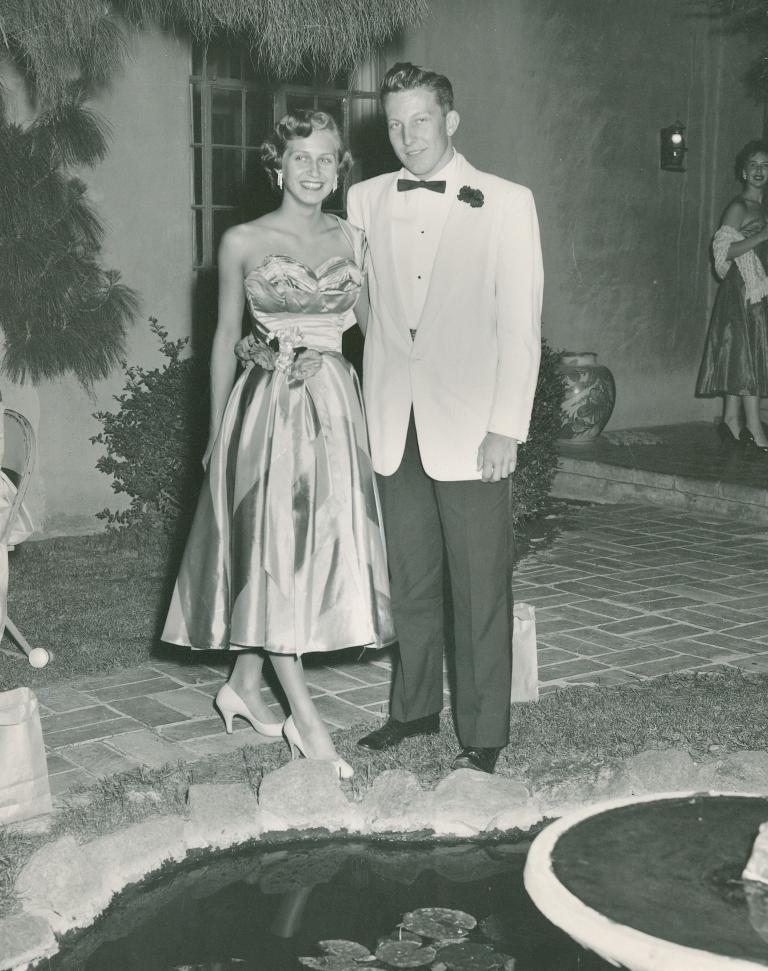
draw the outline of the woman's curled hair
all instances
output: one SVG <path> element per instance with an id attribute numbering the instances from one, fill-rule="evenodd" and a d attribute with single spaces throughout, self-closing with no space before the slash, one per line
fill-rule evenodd
<path id="1" fill-rule="evenodd" d="M 307 138 L 315 131 L 327 131 L 335 141 L 339 178 L 343 179 L 352 166 L 353 160 L 336 122 L 332 116 L 324 111 L 309 109 L 296 109 L 282 117 L 277 123 L 272 133 L 261 145 L 259 149 L 260 160 L 274 185 L 282 163 L 282 158 L 290 141 L 299 138 Z"/>
<path id="2" fill-rule="evenodd" d="M 749 158 L 758 153 L 768 155 L 768 140 L 764 139 L 752 139 L 738 152 L 735 159 L 734 170 L 737 180 L 744 183 L 743 173 Z"/>

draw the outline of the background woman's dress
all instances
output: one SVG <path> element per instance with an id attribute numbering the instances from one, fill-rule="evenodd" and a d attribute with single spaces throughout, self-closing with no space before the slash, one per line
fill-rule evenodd
<path id="1" fill-rule="evenodd" d="M 745 286 L 737 264 L 733 261 L 717 293 L 695 392 L 701 396 L 722 394 L 768 396 L 768 299 L 764 298 L 757 303 L 748 303 L 745 294 Z M 768 243 L 762 243 L 753 250 L 763 267 L 768 269 Z"/>
<path id="2" fill-rule="evenodd" d="M 243 281 L 257 337 L 279 337 L 282 358 L 290 364 L 296 345 L 322 351 L 321 369 L 309 379 L 292 378 L 279 360 L 274 372 L 252 366 L 238 378 L 229 399 L 211 457 L 162 637 L 166 641 L 202 649 L 262 647 L 273 652 L 297 654 L 363 645 L 380 646 L 394 641 L 383 531 L 357 376 L 340 352 L 343 329 L 353 321 L 352 311 L 362 288 L 362 236 L 346 224 L 339 224 L 355 246 L 355 259 L 334 257 L 315 270 L 289 257 L 270 256 Z"/>

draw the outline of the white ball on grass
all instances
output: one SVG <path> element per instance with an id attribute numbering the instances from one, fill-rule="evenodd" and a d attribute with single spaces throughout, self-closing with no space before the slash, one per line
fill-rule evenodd
<path id="1" fill-rule="evenodd" d="M 36 647 L 31 650 L 28 656 L 28 660 L 30 665 L 35 668 L 43 668 L 49 663 L 50 655 L 48 651 L 44 648 Z"/>

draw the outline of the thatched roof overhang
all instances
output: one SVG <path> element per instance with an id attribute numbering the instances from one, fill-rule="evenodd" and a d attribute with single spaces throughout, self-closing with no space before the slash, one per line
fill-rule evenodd
<path id="1" fill-rule="evenodd" d="M 113 0 L 2 0 L 0 7 L 0 40 L 26 70 L 43 104 L 53 104 L 68 81 L 78 77 L 88 85 L 106 82 L 121 63 L 127 30 L 154 23 L 201 40 L 226 34 L 251 46 L 255 63 L 277 78 L 285 78 L 307 68 L 333 75 L 358 63 L 399 32 L 422 23 L 427 13 L 427 0 Z"/>

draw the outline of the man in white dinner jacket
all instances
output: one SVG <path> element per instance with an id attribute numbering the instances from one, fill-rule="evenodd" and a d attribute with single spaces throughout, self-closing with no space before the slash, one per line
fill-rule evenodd
<path id="1" fill-rule="evenodd" d="M 404 169 L 353 185 L 348 194 L 348 220 L 365 231 L 369 249 L 370 312 L 364 349 L 363 384 L 373 461 L 380 488 L 392 583 L 393 613 L 399 641 L 388 722 L 358 742 L 369 749 L 391 748 L 406 737 L 437 732 L 443 701 L 443 564 L 446 553 L 453 601 L 455 644 L 456 723 L 461 749 L 452 766 L 493 772 L 499 752 L 508 742 L 511 670 L 512 552 L 510 477 L 516 466 L 518 445 L 527 437 L 540 357 L 540 320 L 543 276 L 537 218 L 529 189 L 476 169 L 452 147 L 459 121 L 449 79 L 409 63 L 394 64 L 382 80 L 381 97 L 391 143 Z"/>

